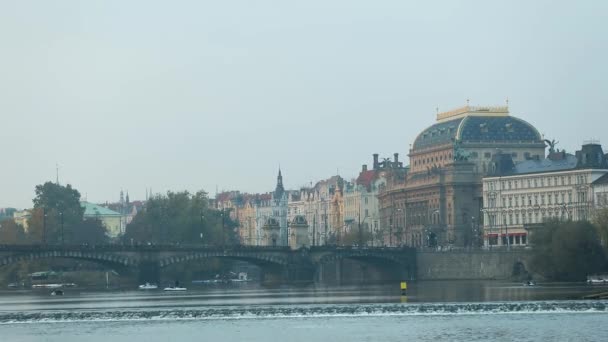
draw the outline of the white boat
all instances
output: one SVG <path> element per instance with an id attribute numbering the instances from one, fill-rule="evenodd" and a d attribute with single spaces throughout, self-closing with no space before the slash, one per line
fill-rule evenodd
<path id="1" fill-rule="evenodd" d="M 534 281 L 530 280 L 525 282 L 524 281 L 523 286 L 536 286 L 536 283 Z"/>
<path id="2" fill-rule="evenodd" d="M 178 287 L 167 287 L 162 290 L 167 291 L 186 291 L 187 289 L 188 288 Z"/>
<path id="3" fill-rule="evenodd" d="M 54 289 L 63 287 L 63 285 L 61 284 L 36 284 L 32 285 L 32 288 L 39 288 Z"/>
<path id="4" fill-rule="evenodd" d="M 587 279 L 587 283 L 592 284 L 603 284 L 608 283 L 608 276 L 604 275 L 602 276 L 588 276 Z"/>
<path id="5" fill-rule="evenodd" d="M 142 285 L 139 285 L 139 289 L 142 290 L 151 290 L 156 289 L 159 287 L 155 284 L 146 283 Z"/>

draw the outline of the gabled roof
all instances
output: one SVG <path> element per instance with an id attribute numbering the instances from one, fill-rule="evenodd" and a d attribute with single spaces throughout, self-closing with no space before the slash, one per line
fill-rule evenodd
<path id="1" fill-rule="evenodd" d="M 593 185 L 608 184 L 608 173 L 606 174 L 605 174 L 596 180 L 592 183 Z"/>
<path id="2" fill-rule="evenodd" d="M 89 202 L 83 201 L 81 203 L 81 207 L 85 208 L 84 217 L 91 217 L 102 216 L 100 217 L 115 216 L 119 217 L 122 215 L 119 213 L 104 207 Z"/>
<path id="3" fill-rule="evenodd" d="M 368 170 L 366 171 L 362 171 L 356 181 L 357 184 L 365 187 L 369 190 L 371 188 L 371 184 L 376 177 L 376 171 L 374 170 Z"/>

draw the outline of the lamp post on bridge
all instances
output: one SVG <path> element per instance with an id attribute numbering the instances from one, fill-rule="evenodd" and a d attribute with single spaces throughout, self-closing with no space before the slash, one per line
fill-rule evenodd
<path id="1" fill-rule="evenodd" d="M 46 211 L 46 207 L 43 207 L 43 214 L 42 219 L 43 223 L 42 232 L 42 242 L 44 246 L 46 243 L 46 215 L 47 217 Z"/>
<path id="2" fill-rule="evenodd" d="M 364 223 L 366 218 L 368 218 L 368 215 L 367 215 L 363 218 L 363 222 L 361 219 L 361 211 L 359 207 L 358 223 L 359 237 L 359 247 L 362 248 L 363 246 L 363 236 L 362 227 L 362 223 Z"/>
<path id="3" fill-rule="evenodd" d="M 60 214 L 61 230 L 61 245 L 64 246 L 64 216 L 63 212 L 58 213 Z"/>
<path id="4" fill-rule="evenodd" d="M 400 212 L 403 210 L 400 208 L 395 208 L 393 205 L 391 216 L 391 221 L 389 227 L 389 247 L 392 247 L 393 227 L 393 226 L 395 223 L 395 212 Z M 396 224 L 395 227 L 397 228 Z"/>

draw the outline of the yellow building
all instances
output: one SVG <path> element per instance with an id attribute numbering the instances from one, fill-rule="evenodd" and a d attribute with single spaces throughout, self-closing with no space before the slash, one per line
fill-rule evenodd
<path id="1" fill-rule="evenodd" d="M 27 210 L 18 211 L 13 213 L 13 219 L 15 223 L 23 227 L 24 230 L 27 234 L 28 230 L 29 226 L 28 227 L 28 222 L 32 215 L 30 209 L 25 209 Z"/>
<path id="2" fill-rule="evenodd" d="M 85 210 L 84 214 L 84 218 L 87 219 L 95 218 L 100 220 L 106 229 L 106 233 L 109 237 L 113 238 L 117 237 L 123 233 L 121 229 L 123 217 L 120 213 L 116 212 L 104 207 L 88 202 L 82 201 L 81 205 Z"/>

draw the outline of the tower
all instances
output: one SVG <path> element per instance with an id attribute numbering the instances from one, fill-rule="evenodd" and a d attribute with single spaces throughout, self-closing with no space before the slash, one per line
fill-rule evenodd
<path id="1" fill-rule="evenodd" d="M 280 226 L 279 237 L 280 245 L 287 246 L 288 244 L 288 224 L 287 220 L 288 202 L 288 195 L 284 188 L 282 174 L 280 168 L 279 168 L 275 190 L 272 194 L 272 215 L 276 220 Z"/>

